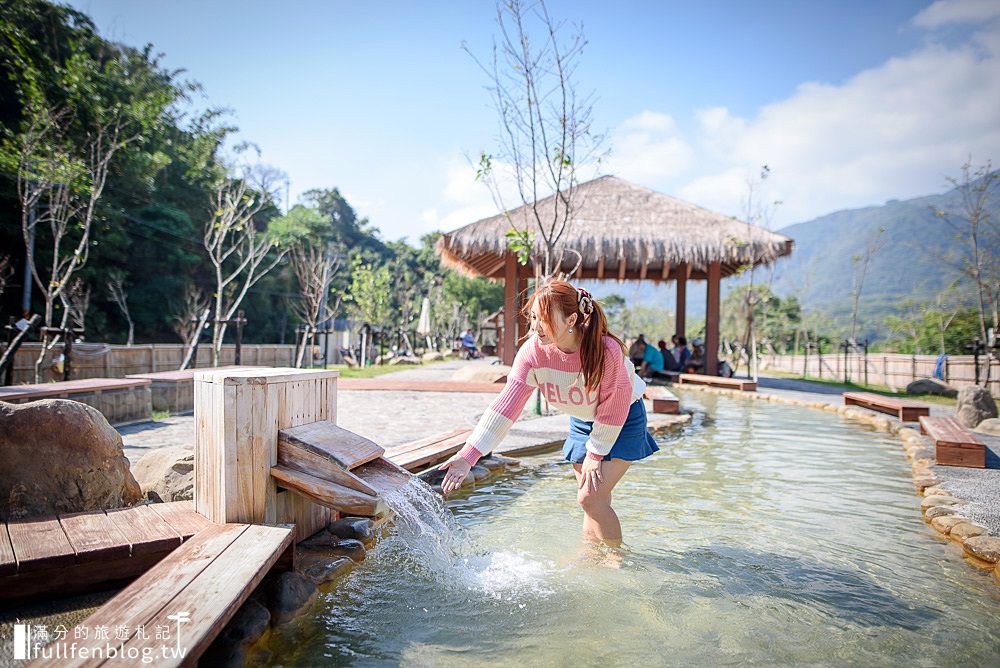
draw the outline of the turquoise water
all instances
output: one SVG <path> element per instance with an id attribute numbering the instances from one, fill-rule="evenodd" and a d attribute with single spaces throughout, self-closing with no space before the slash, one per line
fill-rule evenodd
<path id="1" fill-rule="evenodd" d="M 526 461 L 523 470 L 450 500 L 444 517 L 405 523 L 348 576 L 321 598 L 319 613 L 277 629 L 271 645 L 274 665 L 494 665 L 507 662 L 531 665 L 849 665 L 886 666 L 997 665 L 1000 654 L 1000 588 L 962 559 L 961 550 L 925 525 L 898 440 L 818 410 L 690 393 L 683 402 L 696 410 L 695 421 L 681 432 L 658 439 L 662 451 L 633 467 L 616 490 L 614 504 L 624 527 L 626 546 L 620 553 L 594 554 L 582 549 L 572 470 L 553 455 Z"/>

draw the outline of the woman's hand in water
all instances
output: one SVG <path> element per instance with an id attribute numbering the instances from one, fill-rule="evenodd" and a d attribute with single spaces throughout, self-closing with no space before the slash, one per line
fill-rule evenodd
<path id="1" fill-rule="evenodd" d="M 442 493 L 446 495 L 460 488 L 462 484 L 472 467 L 470 463 L 456 454 L 437 468 L 446 472 L 445 476 L 441 483 Z"/>
<path id="2" fill-rule="evenodd" d="M 596 493 L 599 485 L 603 482 L 601 467 L 604 461 L 595 459 L 588 456 L 582 461 L 579 489 L 586 487 L 588 491 Z"/>

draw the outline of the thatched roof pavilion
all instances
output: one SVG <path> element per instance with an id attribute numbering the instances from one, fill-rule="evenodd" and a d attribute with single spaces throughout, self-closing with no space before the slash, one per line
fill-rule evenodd
<path id="1" fill-rule="evenodd" d="M 573 277 L 582 279 L 677 281 L 677 332 L 684 334 L 686 280 L 708 280 L 707 372 L 714 374 L 717 362 L 719 281 L 751 263 L 766 264 L 791 253 L 792 239 L 611 176 L 604 176 L 576 186 L 574 210 L 559 245 L 580 253 L 582 261 Z M 444 264 L 471 275 L 504 280 L 511 298 L 509 312 L 516 311 L 516 296 L 526 285 L 525 268 L 519 268 L 507 247 L 506 232 L 513 227 L 536 231 L 536 251 L 544 249 L 531 206 L 523 206 L 508 212 L 483 219 L 442 235 L 436 247 Z M 505 326 L 504 361 L 508 363 L 513 359 L 514 328 Z M 553 195 L 534 204 L 546 217 L 555 211 L 556 199 Z M 564 253 L 561 269 L 570 272 L 580 259 L 573 253 Z"/>

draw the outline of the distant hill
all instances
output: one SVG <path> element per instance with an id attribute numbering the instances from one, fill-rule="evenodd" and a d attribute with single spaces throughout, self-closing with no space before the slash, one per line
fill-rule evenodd
<path id="1" fill-rule="evenodd" d="M 957 276 L 957 270 L 945 259 L 966 252 L 967 240 L 956 238 L 956 230 L 933 212 L 940 210 L 957 214 L 961 205 L 960 193 L 953 191 L 902 201 L 892 200 L 881 206 L 839 211 L 808 221 L 787 226 L 779 231 L 795 240 L 793 254 L 777 263 L 772 287 L 781 296 L 796 294 L 807 312 L 825 312 L 834 323 L 846 324 L 850 319 L 852 276 L 856 268 L 851 257 L 864 255 L 865 249 L 880 227 L 885 246 L 873 257 L 866 276 L 859 310 L 860 318 L 869 335 L 887 335 L 880 325 L 886 314 L 897 312 L 900 302 L 908 297 L 924 300 L 933 298 Z M 656 287 L 652 284 L 603 282 L 592 287 L 598 297 L 617 292 L 631 301 L 674 309 L 674 287 L 672 283 Z M 704 282 L 693 282 L 688 287 L 688 318 L 704 317 Z M 737 285 L 737 278 L 724 282 L 723 293 Z M 995 220 L 1000 215 L 999 200 L 990 209 Z M 766 272 L 760 272 L 758 282 L 766 281 Z M 988 251 L 1000 253 L 999 244 Z"/>
<path id="2" fill-rule="evenodd" d="M 880 320 L 886 314 L 896 312 L 900 301 L 908 297 L 924 300 L 933 298 L 958 275 L 953 259 L 967 252 L 967 238 L 959 239 L 955 228 L 934 212 L 938 210 L 951 213 L 953 221 L 961 208 L 961 195 L 956 189 L 946 193 L 901 201 L 892 200 L 882 206 L 835 212 L 807 222 L 792 225 L 779 230 L 796 241 L 792 256 L 779 265 L 773 286 L 778 295 L 797 294 L 807 310 L 826 312 L 837 322 L 850 318 L 852 277 L 857 267 L 851 258 L 863 256 L 867 246 L 882 227 L 885 246 L 874 255 L 866 276 L 859 310 L 866 321 Z M 993 202 L 991 216 L 1000 215 L 1000 202 Z M 986 251 L 1000 254 L 1000 243 Z"/>

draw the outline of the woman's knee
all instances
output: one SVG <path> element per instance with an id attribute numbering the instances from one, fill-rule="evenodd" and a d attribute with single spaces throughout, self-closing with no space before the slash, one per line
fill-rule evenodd
<path id="1" fill-rule="evenodd" d="M 610 499 L 608 495 L 600 492 L 595 492 L 585 489 L 581 489 L 578 493 L 577 501 L 581 508 L 589 514 L 593 514 L 593 511 L 599 511 L 610 507 Z"/>

